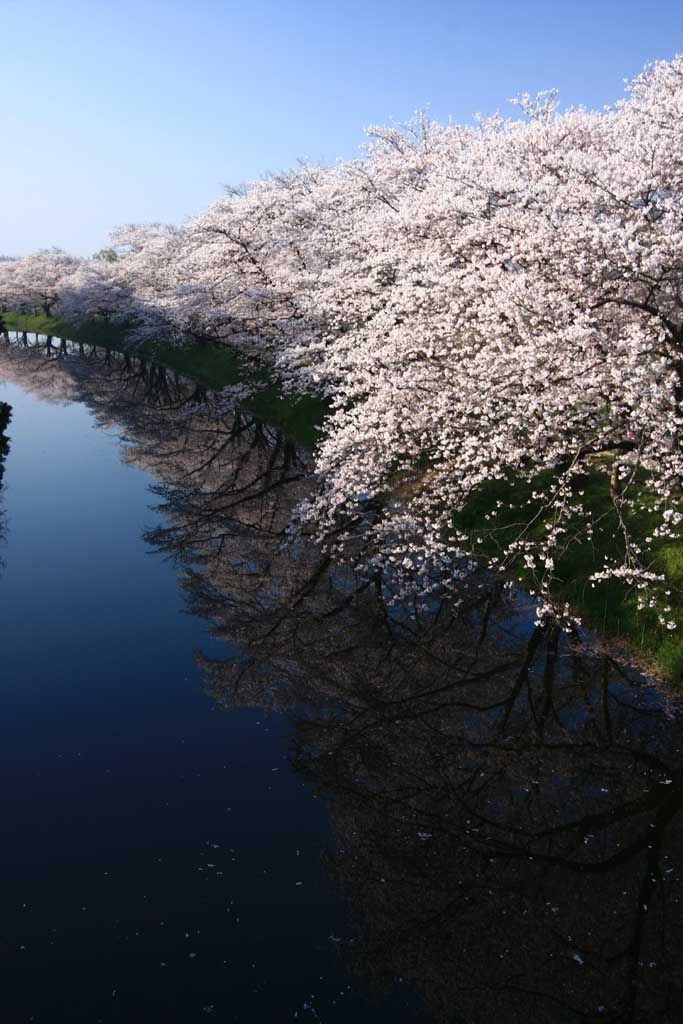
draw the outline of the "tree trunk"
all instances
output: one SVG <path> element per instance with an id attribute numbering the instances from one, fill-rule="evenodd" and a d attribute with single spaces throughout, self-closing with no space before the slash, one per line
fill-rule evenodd
<path id="1" fill-rule="evenodd" d="M 617 459 L 615 458 L 612 468 L 610 478 L 610 495 L 613 501 L 617 500 L 621 495 L 621 482 L 619 473 L 620 465 Z"/>

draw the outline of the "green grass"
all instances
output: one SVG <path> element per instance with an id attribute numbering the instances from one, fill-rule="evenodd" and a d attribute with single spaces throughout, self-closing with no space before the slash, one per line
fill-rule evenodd
<path id="1" fill-rule="evenodd" d="M 71 325 L 60 319 L 42 314 L 21 314 L 13 312 L 6 312 L 1 315 L 8 329 L 46 334 L 61 338 L 108 347 L 121 350 L 125 347 L 125 330 L 118 325 L 112 324 L 103 319 L 80 325 Z"/>
<path id="2" fill-rule="evenodd" d="M 233 351 L 227 348 L 191 345 L 175 347 L 158 343 L 148 342 L 135 348 L 136 352 L 144 355 L 211 389 L 248 381 L 256 381 L 263 387 L 246 406 L 256 417 L 282 428 L 294 441 L 312 448 L 319 437 L 319 429 L 327 411 L 326 402 L 314 396 L 293 397 L 282 395 L 277 386 L 264 371 L 257 372 Z M 8 329 L 44 334 L 122 351 L 127 349 L 126 330 L 103 319 L 92 320 L 79 325 L 72 325 L 60 319 L 39 314 L 26 315 L 9 312 L 2 315 Z"/>
<path id="3" fill-rule="evenodd" d="M 638 610 L 636 592 L 616 581 L 591 583 L 589 577 L 608 557 L 621 562 L 624 546 L 617 513 L 610 496 L 608 475 L 595 468 L 578 486 L 584 495 L 576 495 L 571 504 L 577 511 L 569 520 L 569 538 L 575 537 L 555 559 L 553 592 L 556 598 L 569 603 L 585 624 L 645 655 L 645 659 L 657 665 L 664 675 L 679 682 L 683 679 L 683 545 L 677 541 L 659 540 L 647 545 L 645 540 L 660 520 L 653 510 L 653 500 L 648 491 L 646 475 L 642 474 L 627 494 L 635 507 L 623 508 L 622 514 L 634 541 L 652 552 L 651 570 L 666 575 L 671 610 L 665 617 L 676 622 L 677 630 L 671 631 L 660 625 L 655 610 Z M 546 492 L 552 483 L 552 472 L 543 472 L 530 481 L 508 479 L 483 486 L 455 518 L 455 525 L 482 539 L 477 550 L 484 556 L 491 556 L 520 534 L 520 524 L 530 521 L 540 510 L 540 503 L 532 497 L 533 491 Z M 542 511 L 534 526 L 525 536 L 537 541 L 545 532 L 550 517 Z M 582 536 L 582 522 L 577 514 L 580 506 L 589 511 L 594 527 L 592 540 Z M 517 573 L 524 585 L 531 585 L 531 574 L 527 569 Z M 486 521 L 498 502 L 502 502 L 494 521 Z"/>

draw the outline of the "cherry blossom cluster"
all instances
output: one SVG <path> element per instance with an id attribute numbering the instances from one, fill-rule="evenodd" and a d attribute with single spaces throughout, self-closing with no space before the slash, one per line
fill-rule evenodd
<path id="1" fill-rule="evenodd" d="M 629 85 L 627 97 L 601 112 L 559 108 L 554 92 L 518 98 L 516 116 L 482 119 L 470 125 L 438 124 L 420 113 L 408 124 L 373 128 L 363 157 L 330 167 L 304 166 L 228 194 L 179 228 L 131 226 L 113 236 L 113 259 L 75 261 L 58 251 L 0 263 L 0 302 L 56 308 L 73 319 L 102 315 L 124 317 L 138 335 L 226 345 L 270 366 L 287 390 L 325 394 L 331 409 L 316 451 L 318 491 L 298 509 L 292 529 L 307 531 L 342 556 L 427 592 L 484 565 L 531 581 L 542 617 L 553 606 L 560 559 L 572 544 L 591 542 L 607 527 L 617 533 L 613 553 L 595 568 L 593 583 L 617 579 L 657 608 L 663 627 L 672 628 L 665 575 L 654 566 L 654 546 L 681 536 L 683 317 L 683 56 L 650 66 Z M 460 515 L 485 492 L 494 495 L 474 528 Z M 587 499 L 596 477 L 603 480 L 610 515 Z M 645 539 L 633 531 L 633 522 L 645 515 L 652 524 Z"/>

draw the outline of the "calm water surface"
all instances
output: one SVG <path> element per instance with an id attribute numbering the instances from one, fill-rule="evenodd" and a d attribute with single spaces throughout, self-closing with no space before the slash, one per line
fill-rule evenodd
<path id="1" fill-rule="evenodd" d="M 290 768 L 287 756 L 290 728 L 285 717 L 244 709 L 220 714 L 206 693 L 192 653 L 198 648 L 214 654 L 206 620 L 186 614 L 174 565 L 151 553 L 141 534 L 159 519 L 150 509 L 149 474 L 120 463 L 117 431 L 99 429 L 83 404 L 51 405 L 11 384 L 2 385 L 0 400 L 12 404 L 11 445 L 4 481 L 7 534 L 0 591 L 2 632 L 2 894 L 1 944 L 3 1021 L 184 1021 L 212 1019 L 234 1021 L 378 1019 L 351 990 L 330 935 L 345 932 L 345 916 L 320 864 L 329 829 L 324 806 Z"/>
<path id="2" fill-rule="evenodd" d="M 411 618 L 380 606 L 373 586 L 354 589 L 308 551 L 284 554 L 277 540 L 280 518 L 300 495 L 307 467 L 279 435 L 225 409 L 197 413 L 186 386 L 152 377 L 151 370 L 6 348 L 0 358 L 0 400 L 13 408 L 2 492 L 2 668 L 1 1021 L 340 1022 L 677 1021 L 681 1003 L 682 734 L 680 708 L 607 652 L 587 651 L 561 636 L 534 633 L 527 617 L 480 590 L 464 602 L 470 611 Z"/>

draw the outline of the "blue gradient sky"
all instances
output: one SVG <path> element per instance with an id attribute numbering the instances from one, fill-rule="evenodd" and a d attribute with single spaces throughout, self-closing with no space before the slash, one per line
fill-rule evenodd
<path id="1" fill-rule="evenodd" d="M 637 73 L 645 62 L 683 51 L 683 2 L 655 0 L 646 6 L 634 0 L 530 0 L 465 3 L 460 0 L 344 0 L 334 3 L 309 0 L 162 0 L 0 0 L 0 111 L 2 119 L 2 159 L 0 163 L 0 252 L 18 254 L 54 244 L 85 255 L 105 244 L 109 228 L 130 221 L 180 221 L 220 194 L 221 187 L 291 166 L 299 157 L 328 160 L 356 155 L 367 123 L 404 118 L 428 102 L 435 117 L 468 120 L 474 112 L 492 113 L 518 92 L 558 86 L 564 103 L 603 106 L 623 93 L 623 79 Z"/>

